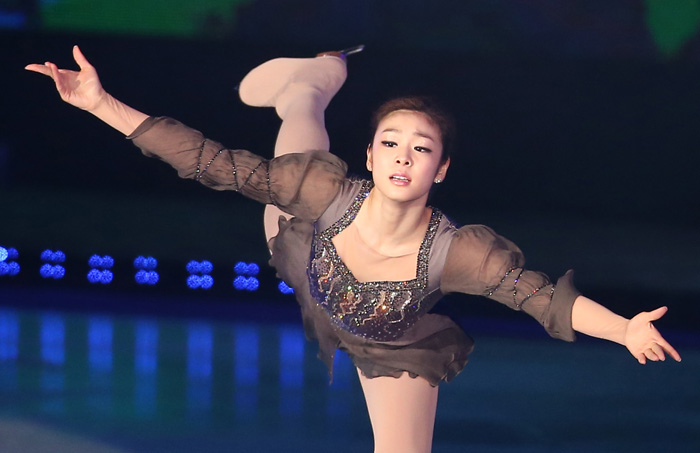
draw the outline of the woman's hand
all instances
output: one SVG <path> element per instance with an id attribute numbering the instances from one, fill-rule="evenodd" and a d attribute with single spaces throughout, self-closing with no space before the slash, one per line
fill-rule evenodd
<path id="1" fill-rule="evenodd" d="M 667 307 L 661 307 L 653 311 L 640 313 L 629 320 L 626 330 L 624 343 L 632 355 L 638 360 L 640 364 L 646 364 L 647 359 L 652 361 L 665 360 L 665 354 L 667 353 L 677 361 L 682 360 L 677 351 L 664 339 L 652 323 L 652 322 L 661 318 L 667 311 Z"/>
<path id="2" fill-rule="evenodd" d="M 96 70 L 88 61 L 77 46 L 73 46 L 73 56 L 80 69 L 78 72 L 64 69 L 60 69 L 53 63 L 47 62 L 42 65 L 38 64 L 31 64 L 26 66 L 25 69 L 43 74 L 52 78 L 55 83 L 58 92 L 64 101 L 74 106 L 87 111 L 93 111 L 104 101 L 106 94 L 101 84 Z"/>
<path id="3" fill-rule="evenodd" d="M 48 62 L 42 65 L 36 64 L 27 65 L 25 69 L 43 74 L 52 78 L 61 97 L 65 102 L 89 112 L 116 129 L 128 136 L 149 116 L 119 101 L 104 91 L 101 84 L 96 70 L 88 61 L 77 46 L 73 46 L 73 57 L 81 69 L 77 72 L 58 68 L 55 64 Z"/>

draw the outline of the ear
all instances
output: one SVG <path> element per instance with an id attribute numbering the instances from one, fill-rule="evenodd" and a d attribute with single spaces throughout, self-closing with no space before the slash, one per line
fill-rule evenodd
<path id="1" fill-rule="evenodd" d="M 367 148 L 366 152 L 367 156 L 366 165 L 368 171 L 372 172 L 372 144 L 370 143 Z"/>
<path id="2" fill-rule="evenodd" d="M 450 158 L 448 157 L 446 161 L 444 163 L 439 166 L 438 171 L 436 175 L 436 178 L 438 178 L 444 181 L 446 176 L 447 171 L 450 165 Z"/>

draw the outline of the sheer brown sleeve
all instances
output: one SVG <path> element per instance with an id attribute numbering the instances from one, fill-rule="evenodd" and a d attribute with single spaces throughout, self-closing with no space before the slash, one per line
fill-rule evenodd
<path id="1" fill-rule="evenodd" d="M 233 190 L 262 203 L 273 204 L 291 215 L 305 219 L 315 220 L 323 213 L 340 189 L 346 176 L 347 166 L 343 161 L 329 152 L 323 151 L 284 155 L 269 161 L 248 151 L 230 149 L 173 119 L 165 117 L 149 117 L 128 137 L 147 157 L 155 157 L 166 162 L 176 169 L 181 178 L 193 179 L 215 190 Z"/>
<path id="2" fill-rule="evenodd" d="M 569 341 L 575 341 L 575 333 L 571 324 L 571 311 L 575 298 L 580 294 L 573 285 L 573 271 L 569 271 L 557 281 L 555 286 L 545 274 L 524 269 L 524 256 L 515 244 L 499 235 L 489 228 L 481 225 L 464 226 L 456 232 L 449 248 L 441 281 L 441 289 L 443 293 L 458 292 L 484 296 L 504 304 L 515 310 L 524 311 L 537 320 L 546 330 L 553 337 Z"/>

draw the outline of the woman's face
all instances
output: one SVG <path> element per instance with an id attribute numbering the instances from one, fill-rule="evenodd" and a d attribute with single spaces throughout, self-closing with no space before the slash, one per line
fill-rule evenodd
<path id="1" fill-rule="evenodd" d="M 378 125 L 373 141 L 367 151 L 367 168 L 372 172 L 375 186 L 382 194 L 392 200 L 400 202 L 421 202 L 425 205 L 430 189 L 436 178 L 444 179 L 450 161 L 441 162 L 443 148 L 440 130 L 425 114 L 416 111 L 398 110 L 384 117 Z"/>

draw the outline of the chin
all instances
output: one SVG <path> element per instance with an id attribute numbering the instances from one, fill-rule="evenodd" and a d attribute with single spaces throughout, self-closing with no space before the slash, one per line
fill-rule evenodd
<path id="1" fill-rule="evenodd" d="M 387 188 L 378 188 L 382 196 L 396 203 L 411 203 L 422 202 L 424 205 L 427 204 L 428 192 L 417 193 L 413 188 L 407 187 L 399 187 L 391 186 Z"/>

